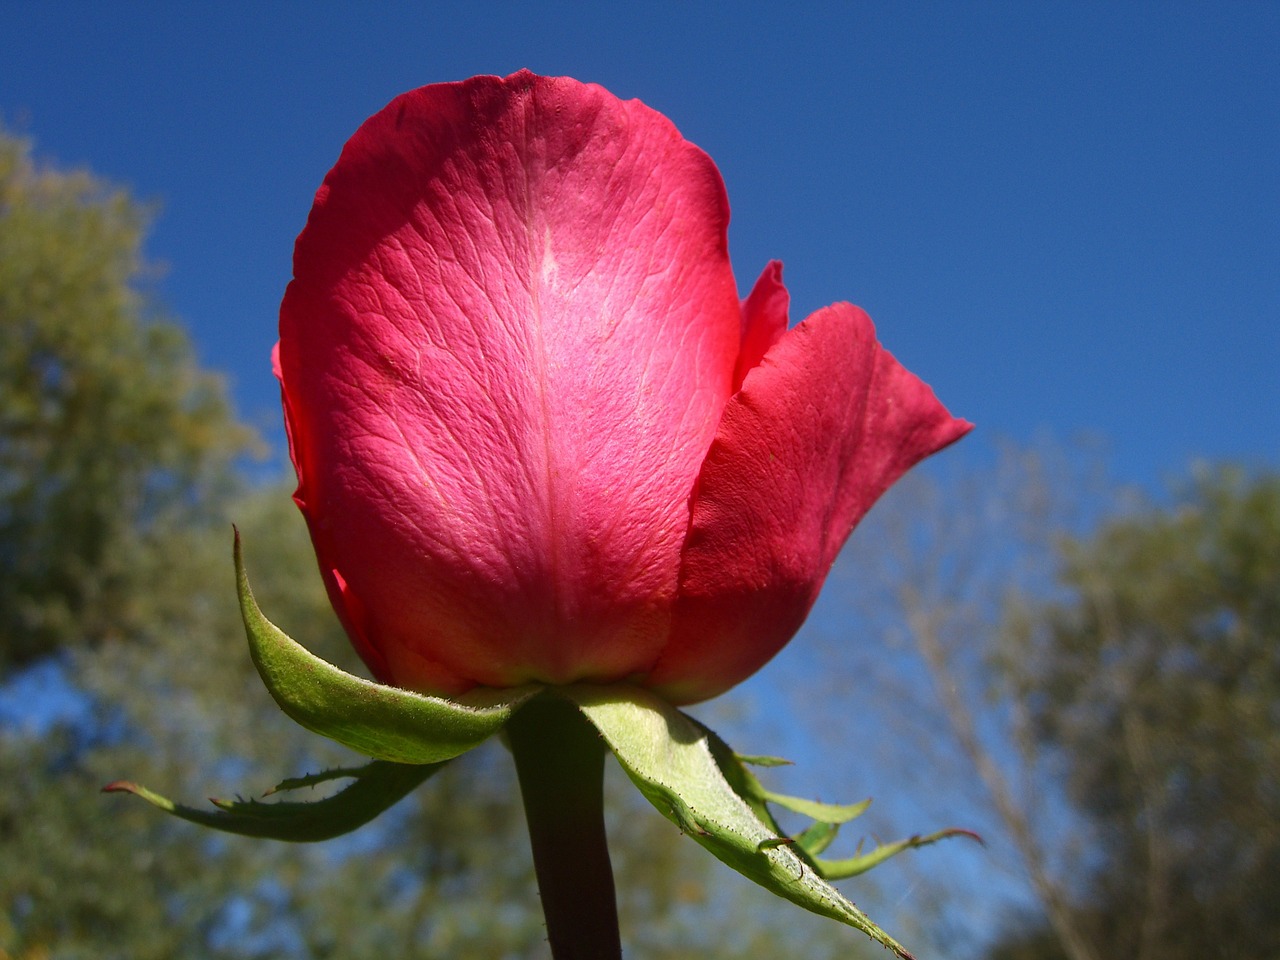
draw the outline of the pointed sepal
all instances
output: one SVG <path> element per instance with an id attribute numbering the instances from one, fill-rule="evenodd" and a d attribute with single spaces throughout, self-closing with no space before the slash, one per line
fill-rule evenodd
<path id="1" fill-rule="evenodd" d="M 924 836 L 918 835 L 891 843 L 878 845 L 868 853 L 859 853 L 852 857 L 838 860 L 817 859 L 816 854 L 822 851 L 810 849 L 816 869 L 826 878 L 832 880 L 846 879 L 866 872 L 905 850 L 922 847 L 950 837 L 963 836 L 982 844 L 982 838 L 972 831 L 958 828 L 949 828 Z"/>
<path id="2" fill-rule="evenodd" d="M 789 766 L 794 765 L 794 762 L 788 759 L 769 755 L 748 755 L 736 754 L 738 760 L 742 763 L 754 766 L 769 767 Z"/>
<path id="3" fill-rule="evenodd" d="M 767 809 L 767 804 L 772 803 L 828 826 L 837 826 L 861 816 L 870 806 L 870 798 L 855 804 L 834 804 L 781 794 L 768 790 L 747 765 L 765 767 L 786 765 L 791 762 L 779 758 L 741 755 L 736 753 L 712 730 L 693 720 L 708 739 L 709 747 L 722 773 L 738 793 L 756 810 Z M 766 822 L 774 824 L 772 813 L 766 813 Z"/>
<path id="4" fill-rule="evenodd" d="M 355 677 L 311 653 L 270 622 L 258 607 L 248 581 L 237 531 L 234 551 L 240 607 L 254 664 L 269 692 L 284 712 L 302 726 L 374 759 L 407 764 L 428 764 L 450 759 L 471 749 L 502 728 L 516 708 L 539 690 L 535 686 L 503 690 L 480 689 L 453 700 L 427 696 Z"/>
<path id="5" fill-rule="evenodd" d="M 773 803 L 818 822 L 836 826 L 850 821 L 862 815 L 870 805 L 870 798 L 855 804 L 845 805 L 831 804 L 777 793 L 765 789 L 763 796 L 764 801 Z"/>
<path id="6" fill-rule="evenodd" d="M 754 758 L 737 754 L 712 731 L 699 724 L 707 738 L 712 753 L 726 780 L 766 823 L 783 835 L 767 805 L 772 803 L 815 821 L 801 833 L 786 839 L 818 874 L 828 880 L 845 879 L 862 874 L 904 851 L 928 845 L 953 836 L 965 836 L 982 844 L 981 836 L 971 831 L 953 828 L 879 845 L 864 854 L 860 848 L 853 857 L 836 860 L 826 860 L 819 857 L 833 842 L 841 825 L 861 816 L 870 806 L 871 799 L 848 805 L 833 804 L 780 794 L 767 789 L 748 768 L 747 764 L 762 766 Z"/>
<path id="7" fill-rule="evenodd" d="M 210 811 L 181 805 L 142 786 L 128 781 L 117 781 L 103 787 L 103 792 L 126 792 L 142 798 L 158 808 L 184 820 L 234 834 L 294 842 L 322 841 L 348 833 L 362 826 L 393 805 L 442 768 L 444 763 L 413 765 L 376 761 L 356 769 L 346 768 L 284 782 L 267 794 L 307 786 L 339 778 L 351 778 L 354 782 L 336 794 L 314 801 L 280 801 L 264 803 L 258 800 L 211 800 L 218 810 Z"/>
<path id="8" fill-rule="evenodd" d="M 811 863 L 820 854 L 826 850 L 835 839 L 839 831 L 839 825 L 825 822 L 816 822 L 794 837 L 796 843 L 808 856 Z"/>
<path id="9" fill-rule="evenodd" d="M 902 958 L 911 958 L 908 952 L 814 870 L 789 837 L 781 833 L 746 778 L 755 779 L 717 737 L 714 745 L 707 729 L 660 698 L 642 690 L 620 686 L 601 687 L 573 686 L 559 691 L 574 701 L 599 731 L 630 778 L 657 809 L 726 864 L 767 889 L 815 913 L 839 920 L 860 930 Z M 732 762 L 725 765 L 738 782 L 731 784 L 714 752 L 727 752 Z"/>

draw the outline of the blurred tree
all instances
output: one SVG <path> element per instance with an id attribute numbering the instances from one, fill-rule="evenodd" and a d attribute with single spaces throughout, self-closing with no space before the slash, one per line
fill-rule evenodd
<path id="1" fill-rule="evenodd" d="M 1045 596 L 1052 588 L 1053 537 L 1063 529 L 1088 529 L 1098 501 L 1108 501 L 1111 486 L 1097 475 L 1096 458 L 1087 451 L 1046 445 L 1036 449 L 1005 448 L 994 462 L 953 456 L 914 472 L 893 488 L 860 525 L 833 571 L 832 588 L 813 616 L 821 668 L 804 671 L 830 678 L 826 695 L 807 686 L 794 704 L 818 737 L 831 728 L 827 706 L 833 696 L 849 697 L 850 677 L 860 692 L 859 709 L 844 715 L 831 748 L 859 743 L 839 777 L 877 796 L 866 823 L 880 835 L 898 835 L 905 823 L 916 829 L 956 824 L 980 832 L 987 847 L 959 843 L 930 852 L 929 866 L 905 857 L 882 869 L 880 880 L 891 884 L 896 872 L 904 888 L 893 923 L 916 926 L 911 943 L 940 955 L 978 955 L 996 932 L 993 920 L 1010 908 L 1030 909 L 1038 922 L 1051 917 L 1055 932 L 1073 943 L 1072 960 L 1100 960 L 1076 939 L 1070 905 L 1071 879 L 1076 870 L 1075 820 L 1064 816 L 1059 777 L 1044 762 L 1043 752 L 1028 736 L 1017 704 L 998 689 L 991 659 L 999 653 L 1002 621 L 1010 596 Z"/>
<path id="2" fill-rule="evenodd" d="M 1035 739 L 1060 757 L 1070 799 L 1097 833 L 1093 865 L 1078 905 L 1078 922 L 1100 955 L 1145 958 L 1252 958 L 1280 956 L 1280 916 L 1274 908 L 1280 884 L 1280 516 L 1280 477 L 1224 468 L 1202 470 L 1175 503 L 1112 520 L 1087 537 L 1066 540 L 1061 547 L 1063 600 L 1015 607 L 999 667 L 1012 696 L 1025 704 Z M 993 957 L 1063 957 L 1061 947 L 1033 929 L 1008 938 Z"/>
<path id="3" fill-rule="evenodd" d="M 139 252 L 147 214 L 128 194 L 89 175 L 36 167 L 27 142 L 0 133 L 0 570 L 0 675 L 68 645 L 91 645 L 132 632 L 142 624 L 153 578 L 165 570 L 147 550 L 161 530 L 200 518 L 225 492 L 233 459 L 248 450 L 253 436 L 232 417 L 220 378 L 198 368 L 183 330 L 157 318 L 143 290 L 144 266 Z"/>
<path id="4" fill-rule="evenodd" d="M 1280 535 L 1280 475 L 1206 467 L 1157 506 L 1109 483 L 1086 451 L 1010 450 L 995 466 L 961 464 L 917 475 L 887 498 L 858 533 L 837 574 L 846 584 L 846 620 L 824 652 L 836 661 L 831 675 L 857 676 L 878 695 L 865 722 L 875 730 L 893 729 L 883 761 L 935 815 L 979 830 L 989 842 L 985 855 L 957 847 L 940 883 L 918 875 L 927 903 L 947 905 L 933 931 L 938 951 L 981 953 L 995 960 L 1101 960 L 1105 958 L 1280 957 L 1280 924 L 1273 907 L 1280 880 Z M 957 866 L 987 876 L 983 897 L 971 899 L 953 882 Z M 990 895 L 1004 890 L 1004 917 L 979 929 L 971 917 L 1002 917 Z M 888 643 L 849 642 L 850 617 L 860 635 L 884 636 Z"/>

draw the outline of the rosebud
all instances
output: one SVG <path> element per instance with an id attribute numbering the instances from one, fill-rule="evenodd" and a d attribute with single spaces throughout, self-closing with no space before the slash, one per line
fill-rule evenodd
<path id="1" fill-rule="evenodd" d="M 380 681 L 420 692 L 455 696 L 475 686 L 629 681 L 679 704 L 714 696 L 749 676 L 783 647 L 801 625 L 848 533 L 881 493 L 912 465 L 969 430 L 879 344 L 867 314 L 844 302 L 820 310 L 789 331 L 780 264 L 770 264 L 741 304 L 727 255 L 728 205 L 719 172 L 666 118 L 637 101 L 620 101 L 598 86 L 522 73 L 424 87 L 395 99 L 357 131 L 326 178 L 295 249 L 294 276 L 283 302 L 276 358 L 301 506 L 331 599 L 359 653 Z"/>

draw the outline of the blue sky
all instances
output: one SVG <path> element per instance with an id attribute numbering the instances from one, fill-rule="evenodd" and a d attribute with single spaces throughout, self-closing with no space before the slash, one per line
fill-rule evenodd
<path id="1" fill-rule="evenodd" d="M 380 4 L 170 5 L 11 2 L 0 44 L 0 117 L 60 163 L 88 166 L 161 206 L 148 253 L 168 268 L 158 288 L 167 308 L 190 324 L 203 360 L 230 373 L 239 407 L 278 439 L 278 400 L 267 362 L 293 245 L 314 192 L 347 136 L 393 96 L 416 85 L 523 68 L 595 81 L 665 112 L 720 164 L 733 208 L 731 248 L 742 288 L 772 256 L 783 259 L 797 315 L 842 298 L 868 308 L 886 345 L 981 431 L 965 443 L 1089 431 L 1107 438 L 1118 477 L 1151 486 L 1200 457 L 1280 461 L 1280 57 L 1280 5 L 1246 1 L 1227 5 L 1168 3 L 827 3 L 781 12 L 781 4 Z"/>

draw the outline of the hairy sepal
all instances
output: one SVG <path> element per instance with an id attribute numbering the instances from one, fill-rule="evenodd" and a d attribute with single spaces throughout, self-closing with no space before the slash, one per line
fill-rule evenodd
<path id="1" fill-rule="evenodd" d="M 559 690 L 577 705 L 601 734 L 629 777 L 659 811 L 728 866 L 765 888 L 813 912 L 853 926 L 904 959 L 912 956 L 816 871 L 792 839 L 781 832 L 755 788 L 759 784 L 729 749 L 709 730 L 657 696 L 638 688 L 574 686 Z"/>
<path id="2" fill-rule="evenodd" d="M 127 792 L 178 818 L 203 826 L 234 834 L 292 842 L 317 842 L 344 835 L 366 824 L 401 799 L 444 766 L 444 762 L 424 765 L 410 765 L 375 761 L 360 768 L 335 770 L 283 782 L 265 795 L 342 778 L 351 778 L 353 783 L 333 795 L 313 801 L 210 800 L 217 809 L 211 811 L 182 805 L 142 786 L 128 781 L 117 781 L 104 787 L 104 792 Z"/>
<path id="3" fill-rule="evenodd" d="M 284 712 L 302 726 L 374 759 L 405 764 L 433 764 L 464 754 L 501 729 L 515 709 L 537 692 L 536 686 L 502 690 L 480 689 L 452 700 L 429 696 L 355 677 L 309 652 L 268 620 L 257 605 L 247 580 L 238 531 L 235 540 L 235 560 L 239 601 L 252 659 L 267 689 Z"/>

